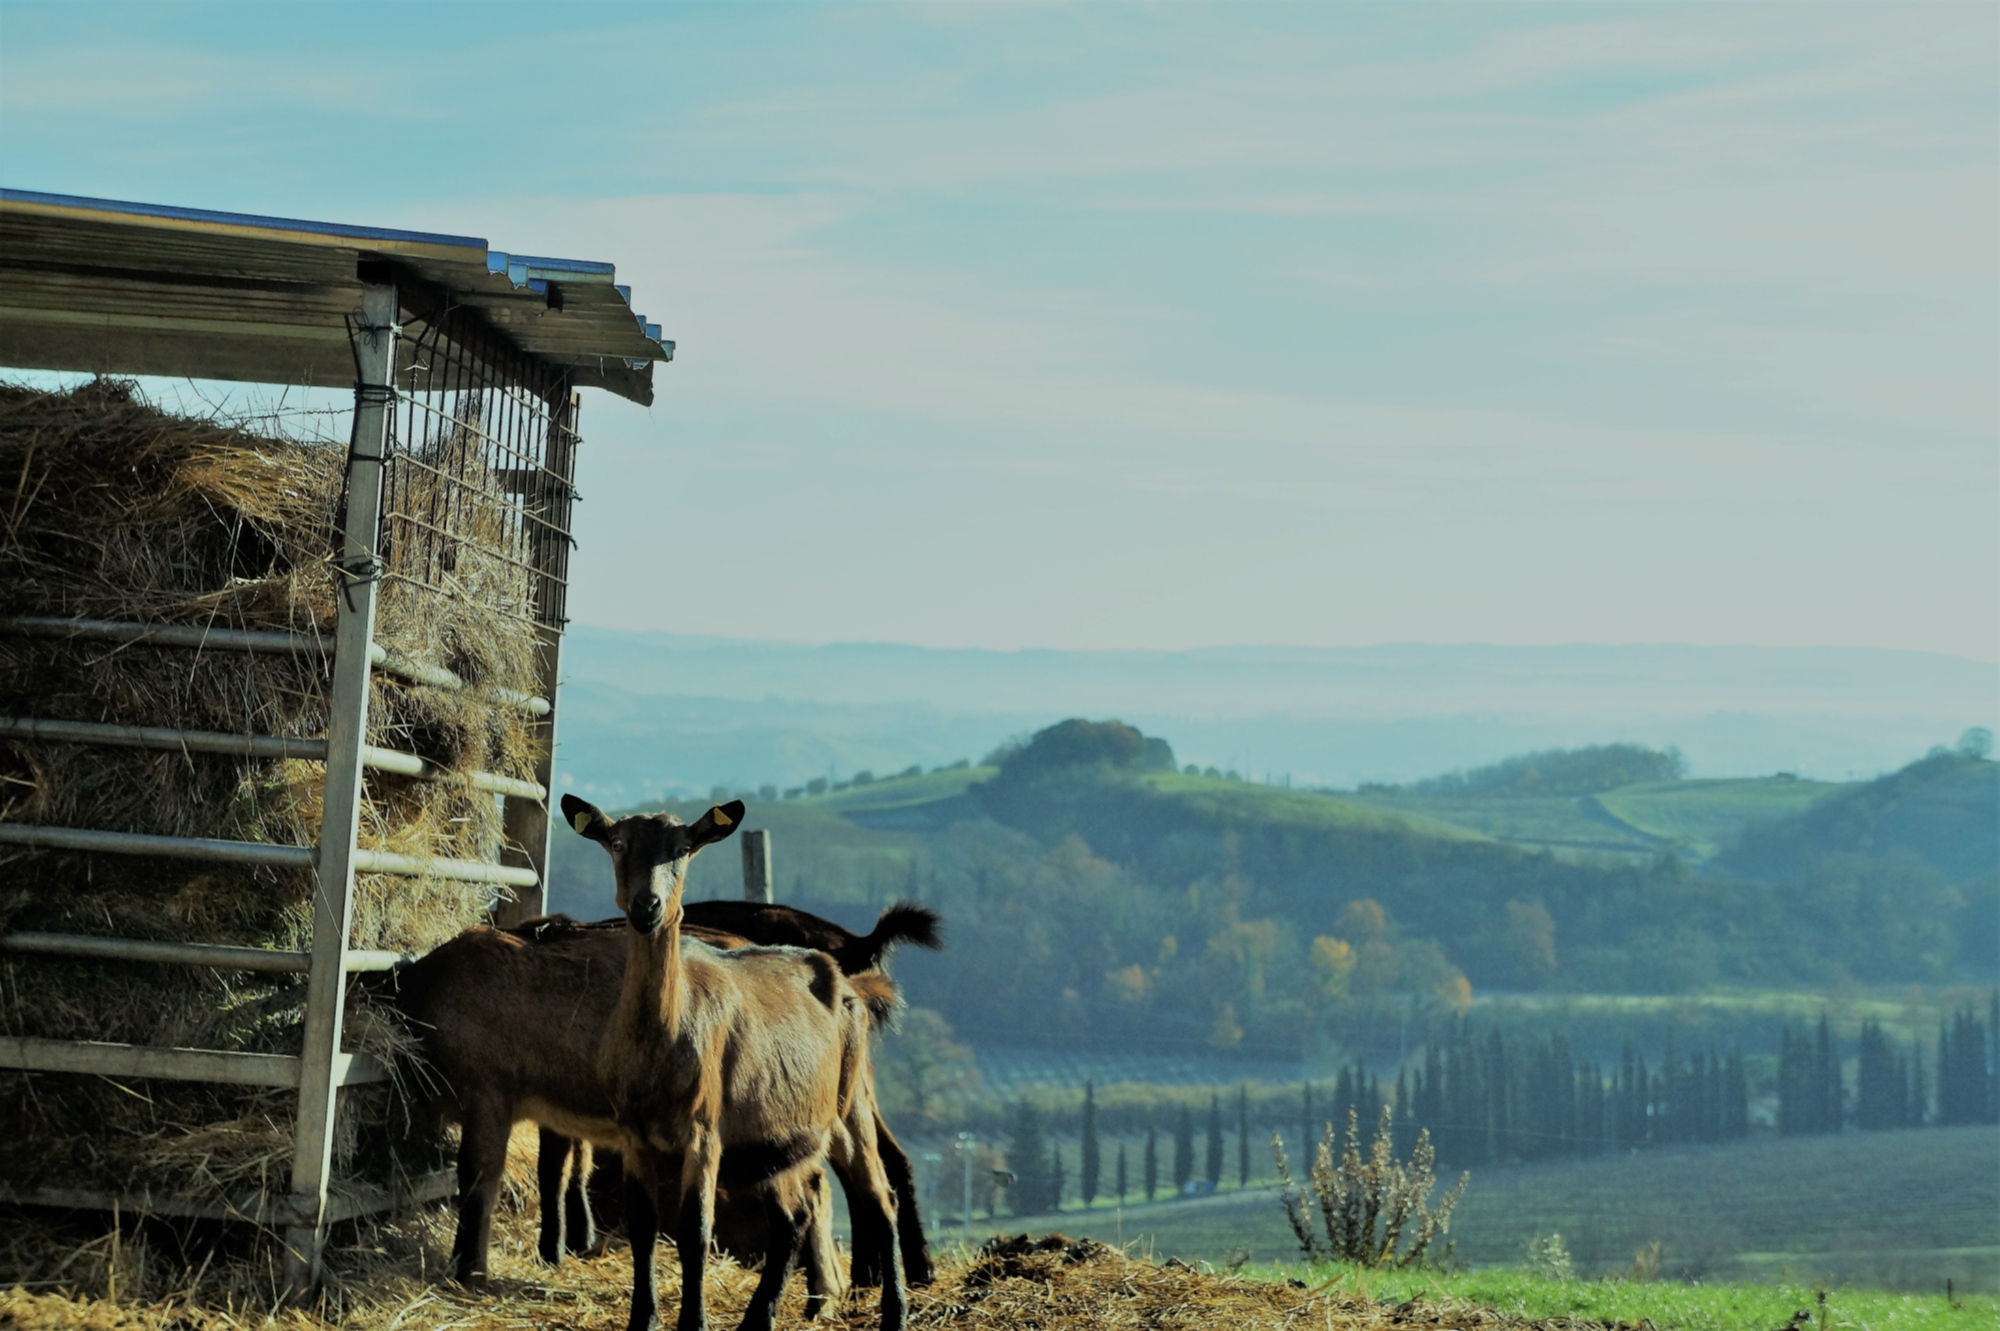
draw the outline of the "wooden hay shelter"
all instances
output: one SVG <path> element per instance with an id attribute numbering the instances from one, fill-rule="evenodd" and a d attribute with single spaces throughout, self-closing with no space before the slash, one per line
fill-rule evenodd
<path id="1" fill-rule="evenodd" d="M 391 1076 L 395 1036 L 366 1030 L 365 977 L 491 911 L 504 922 L 542 912 L 557 674 L 565 609 L 580 388 L 651 403 L 653 367 L 674 350 L 632 307 L 610 264 L 512 256 L 475 239 L 0 190 L 0 367 L 353 389 L 345 447 L 268 437 L 242 423 L 167 416 L 110 377 L 60 392 L 0 385 L 0 454 L 7 462 L 0 545 L 0 1099 L 25 1148 L 52 1162 L 105 1125 L 88 1094 L 135 1097 L 171 1123 L 159 1159 L 206 1162 L 227 1133 L 273 1142 L 272 1168 L 208 1169 L 206 1188 L 140 1175 L 80 1178 L 0 1168 L 0 1203 L 249 1220 L 283 1233 L 286 1282 L 310 1289 L 330 1224 L 452 1193 L 452 1175 L 404 1161 L 352 1178 L 358 1106 Z"/>

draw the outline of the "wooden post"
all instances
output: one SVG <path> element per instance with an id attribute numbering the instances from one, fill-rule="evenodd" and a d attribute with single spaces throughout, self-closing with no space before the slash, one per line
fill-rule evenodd
<path id="1" fill-rule="evenodd" d="M 365 280 L 355 335 L 358 372 L 349 459 L 322 824 L 315 877 L 314 917 L 291 1182 L 291 1221 L 286 1230 L 285 1280 L 293 1297 L 306 1297 L 317 1282 L 326 1225 L 328 1187 L 336 1111 L 346 953 L 351 923 L 356 843 L 359 828 L 373 637 L 381 564 L 379 547 L 384 475 L 392 421 L 399 307 L 394 283 Z"/>
<path id="2" fill-rule="evenodd" d="M 773 874 L 770 853 L 770 832 L 766 830 L 745 831 L 741 834 L 743 867 L 743 892 L 745 900 L 766 904 L 774 902 Z"/>
<path id="3" fill-rule="evenodd" d="M 557 490 L 544 478 L 522 501 L 536 506 L 547 525 L 532 528 L 536 533 L 531 553 L 540 582 L 535 599 L 544 625 L 538 630 L 537 691 L 550 702 L 550 711 L 534 727 L 539 750 L 534 780 L 551 794 L 543 801 L 508 796 L 503 803 L 505 862 L 534 869 L 540 879 L 536 887 L 523 889 L 496 911 L 497 922 L 505 928 L 546 913 L 549 875 L 550 805 L 553 800 L 552 765 L 557 738 L 558 692 L 562 637 L 560 618 L 562 579 L 567 571 L 574 457 L 581 394 L 571 391 L 560 409 L 552 404 L 546 468 L 561 480 Z"/>

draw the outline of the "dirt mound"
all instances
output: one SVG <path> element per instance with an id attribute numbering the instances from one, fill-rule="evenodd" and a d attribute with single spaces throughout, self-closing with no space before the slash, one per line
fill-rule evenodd
<path id="1" fill-rule="evenodd" d="M 975 1264 L 964 1274 L 963 1283 L 967 1288 L 984 1288 L 1004 1279 L 1041 1279 L 1050 1269 L 1118 1256 L 1116 1250 L 1089 1238 L 1073 1240 L 1058 1232 L 1036 1238 L 1023 1233 L 1015 1236 L 995 1236 L 980 1247 Z"/>

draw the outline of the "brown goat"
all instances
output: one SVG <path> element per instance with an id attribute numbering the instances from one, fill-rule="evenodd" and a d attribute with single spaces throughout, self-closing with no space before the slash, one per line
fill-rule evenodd
<path id="1" fill-rule="evenodd" d="M 764 1197 L 771 1248 L 742 1324 L 751 1331 L 767 1331 L 810 1214 L 813 1178 L 828 1158 L 861 1174 L 860 1203 L 885 1233 L 895 1233 L 896 1201 L 879 1158 L 871 1083 L 863 1074 L 870 1025 L 895 1007 L 895 987 L 880 974 L 843 975 L 829 954 L 801 949 L 756 947 L 722 952 L 679 933 L 687 867 L 694 853 L 732 834 L 744 815 L 740 800 L 718 806 L 689 826 L 664 813 L 612 820 L 587 802 L 565 795 L 564 816 L 579 833 L 602 844 L 612 858 L 619 906 L 630 924 L 629 955 L 616 1010 L 599 1049 L 599 1074 L 608 1086 L 628 1177 L 628 1224 L 635 1262 L 630 1331 L 647 1331 L 655 1322 L 652 1250 L 663 1203 L 670 1200 L 683 1270 L 678 1331 L 706 1331 L 704 1273 L 719 1183 Z M 887 1249 L 880 1306 L 883 1331 L 902 1331 L 906 1299 L 893 1243 Z"/>
<path id="2" fill-rule="evenodd" d="M 554 1263 L 563 1253 L 564 1209 L 578 1249 L 589 1245 L 591 1222 L 580 1176 L 589 1173 L 589 1143 L 616 1144 L 609 1093 L 596 1076 L 596 1047 L 615 1005 L 627 960 L 624 923 L 585 926 L 554 916 L 503 931 L 475 927 L 388 977 L 397 1005 L 420 1035 L 426 1065 L 437 1074 L 435 1108 L 461 1123 L 459 1220 L 449 1270 L 455 1279 L 471 1282 L 485 1278 L 493 1210 L 504 1172 L 508 1136 L 514 1123 L 530 1117 L 542 1123 L 543 1258 Z M 684 927 L 713 946 L 728 948 L 837 931 L 849 941 L 848 960 L 875 965 L 887 947 L 904 938 L 934 945 L 938 923 L 929 912 L 907 907 L 886 910 L 874 933 L 857 939 L 838 926 L 787 908 L 734 909 L 740 903 L 716 903 L 730 909 L 714 913 L 764 936 L 754 939 L 688 923 Z M 829 1227 L 819 1225 L 805 1251 L 809 1290 L 837 1298 L 842 1284 L 831 1253 Z M 731 1215 L 731 1250 L 747 1261 L 765 1256 L 761 1209 L 753 1215 Z M 857 1258 L 890 1239 L 857 1231 Z M 918 1229 L 913 1247 L 927 1274 L 930 1263 Z M 907 1173 L 908 1159 L 891 1144 L 896 1162 Z"/>
<path id="3" fill-rule="evenodd" d="M 722 949 L 758 945 L 806 947 L 832 955 L 845 975 L 879 969 L 889 951 L 903 941 L 933 949 L 942 947 L 941 922 L 933 911 L 908 903 L 894 903 L 881 913 L 872 932 L 859 936 L 835 922 L 788 906 L 743 901 L 684 902 L 682 932 Z M 542 1217 L 539 1249 L 544 1260 L 556 1265 L 564 1252 L 594 1252 L 598 1240 L 590 1193 L 616 1198 L 617 1156 L 606 1160 L 607 1181 L 602 1188 L 590 1183 L 595 1145 L 588 1139 L 571 1140 L 545 1126 L 540 1137 L 538 1170 Z M 910 1160 L 879 1115 L 876 1127 L 880 1156 L 898 1201 L 897 1241 L 907 1285 L 926 1286 L 934 1276 Z M 760 1214 L 745 1214 L 739 1206 L 717 1212 L 716 1247 L 751 1265 L 762 1261 L 767 1251 Z M 593 930 L 621 980 L 624 963 L 623 919 L 585 925 L 555 915 L 527 922 L 508 931 L 541 941 L 568 930 Z M 867 1223 L 868 1209 L 851 1203 L 854 1286 L 871 1287 L 881 1284 L 882 1251 L 892 1236 L 875 1232 Z M 864 1182 L 843 1174 L 838 1177 L 851 1198 Z M 814 1233 L 805 1248 L 809 1257 L 821 1251 L 825 1237 Z M 461 997 L 474 1011 L 483 1005 L 472 994 Z"/>

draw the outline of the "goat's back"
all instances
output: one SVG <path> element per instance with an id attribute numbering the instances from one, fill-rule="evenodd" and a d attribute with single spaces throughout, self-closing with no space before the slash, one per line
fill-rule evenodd
<path id="1" fill-rule="evenodd" d="M 459 935 L 397 973 L 396 1000 L 420 1041 L 427 1061 L 445 1082 L 449 1099 L 461 1105 L 474 1096 L 493 1094 L 516 1106 L 528 1099 L 551 1101 L 555 1108 L 592 1117 L 608 1112 L 608 1102 L 596 1075 L 596 1046 L 616 1004 L 625 967 L 626 945 L 621 931 L 589 928 L 553 929 L 536 935 L 478 927 Z"/>

